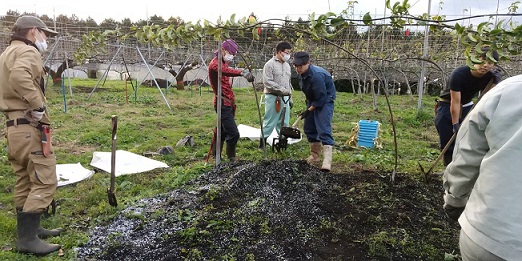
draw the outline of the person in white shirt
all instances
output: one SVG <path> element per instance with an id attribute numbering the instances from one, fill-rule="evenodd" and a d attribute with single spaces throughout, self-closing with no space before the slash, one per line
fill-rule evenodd
<path id="1" fill-rule="evenodd" d="M 289 126 L 290 108 L 293 107 L 293 102 L 291 96 L 292 91 L 291 80 L 291 67 L 288 61 L 290 58 L 290 54 L 292 47 L 288 42 L 279 42 L 276 47 L 276 51 L 274 56 L 270 60 L 265 63 L 263 70 L 263 79 L 265 99 L 265 111 L 263 125 L 263 132 L 260 141 L 260 148 L 264 148 L 268 138 L 275 128 L 279 135 L 282 123 L 284 116 L 284 125 Z M 283 115 L 283 110 L 286 113 Z M 282 110 L 284 106 L 286 109 Z"/>

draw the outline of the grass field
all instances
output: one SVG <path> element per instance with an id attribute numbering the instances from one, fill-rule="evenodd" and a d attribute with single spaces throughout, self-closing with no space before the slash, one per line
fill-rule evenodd
<path id="1" fill-rule="evenodd" d="M 89 165 L 94 151 L 111 151 L 111 115 L 118 115 L 117 148 L 139 154 L 156 151 L 164 146 L 174 146 L 174 153 L 167 155 L 157 155 L 152 158 L 169 164 L 170 168 L 132 175 L 118 177 L 115 191 L 120 206 L 114 208 L 108 204 L 106 191 L 109 184 L 109 173 L 101 171 L 88 180 L 59 188 L 55 197 L 59 207 L 56 215 L 46 219 L 43 224 L 48 227 L 61 226 L 66 229 L 62 236 L 47 241 L 62 244 L 63 253 L 50 255 L 38 260 L 52 260 L 75 259 L 74 248 L 88 241 L 88 228 L 107 222 L 121 210 L 142 198 L 151 196 L 178 188 L 188 181 L 214 168 L 214 161 L 205 162 L 217 116 L 212 105 L 213 92 L 209 87 L 191 88 L 181 91 L 174 88 L 162 89 L 164 97 L 157 88 L 140 86 L 136 91 L 130 86 L 121 81 L 108 81 L 90 94 L 96 84 L 96 80 L 72 80 L 72 88 L 65 87 L 66 96 L 62 95 L 62 86 L 48 87 L 47 94 L 53 129 L 53 143 L 59 164 L 80 162 L 84 167 L 92 169 Z M 377 96 L 377 111 L 373 108 L 371 95 L 355 95 L 348 93 L 338 93 L 332 125 L 335 142 L 332 172 L 352 172 L 354 168 L 375 170 L 389 175 L 394 169 L 395 161 L 393 135 L 390 117 L 384 96 Z M 418 167 L 419 162 L 427 170 L 439 154 L 437 134 L 433 122 L 433 97 L 425 97 L 421 111 L 417 111 L 418 98 L 411 96 L 391 96 L 390 101 L 396 125 L 398 148 L 397 175 L 411 175 L 419 180 L 424 178 Z M 16 253 L 14 247 L 16 236 L 16 219 L 12 199 L 15 178 L 7 158 L 5 139 L 2 142 L 0 169 L 0 243 L 3 249 L 0 253 L 0 260 L 34 260 L 38 258 Z M 362 119 L 378 120 L 381 124 L 379 138 L 382 148 L 376 149 L 353 148 L 344 144 L 351 136 L 355 123 Z M 259 116 L 256 103 L 256 93 L 250 88 L 235 89 L 237 106 L 236 122 L 259 128 Z M 259 142 L 241 138 L 237 148 L 237 156 L 242 160 L 261 161 L 266 158 L 258 147 Z M 267 152 L 266 159 L 305 159 L 308 155 L 308 145 L 305 140 L 291 145 L 281 153 Z M 295 120 L 297 114 L 305 108 L 303 93 L 295 91 L 291 123 Z M 175 147 L 176 143 L 187 135 L 193 136 L 195 147 Z M 441 162 L 434 171 L 443 171 Z M 302 131 L 302 121 L 299 126 Z"/>

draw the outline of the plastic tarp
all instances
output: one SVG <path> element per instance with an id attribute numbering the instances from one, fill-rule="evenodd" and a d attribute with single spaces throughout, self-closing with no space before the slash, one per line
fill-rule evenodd
<path id="1" fill-rule="evenodd" d="M 58 187 L 78 182 L 91 177 L 95 172 L 91 170 L 85 168 L 79 163 L 74 164 L 56 164 L 56 170 L 58 181 Z"/>
<path id="2" fill-rule="evenodd" d="M 242 124 L 238 124 L 238 129 L 240 134 L 240 138 L 248 138 L 252 140 L 259 140 L 261 135 L 261 130 L 247 125 Z M 275 129 L 275 127 L 271 134 L 267 139 L 267 143 L 268 145 L 272 146 L 274 139 L 279 137 Z M 288 138 L 288 144 L 292 144 L 301 141 L 302 137 L 302 135 L 301 134 L 301 138 L 298 139 Z"/>
<path id="3" fill-rule="evenodd" d="M 121 150 L 116 150 L 116 157 L 115 176 L 119 176 L 144 172 L 152 170 L 158 168 L 168 168 L 169 166 L 165 163 L 158 161 L 139 155 L 127 151 Z M 94 152 L 90 165 L 94 167 L 102 170 L 109 173 L 111 172 L 111 152 Z"/>

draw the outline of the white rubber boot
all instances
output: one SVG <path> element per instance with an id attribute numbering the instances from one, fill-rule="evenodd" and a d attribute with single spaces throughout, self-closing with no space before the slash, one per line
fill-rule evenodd
<path id="1" fill-rule="evenodd" d="M 332 152 L 333 146 L 331 145 L 324 145 L 323 148 L 323 154 L 324 158 L 323 159 L 323 163 L 321 169 L 323 171 L 328 172 L 331 170 L 332 156 Z"/>
<path id="2" fill-rule="evenodd" d="M 310 156 L 306 159 L 309 164 L 314 162 L 318 162 L 320 161 L 321 147 L 322 146 L 321 142 L 311 142 L 309 143 L 310 149 Z"/>

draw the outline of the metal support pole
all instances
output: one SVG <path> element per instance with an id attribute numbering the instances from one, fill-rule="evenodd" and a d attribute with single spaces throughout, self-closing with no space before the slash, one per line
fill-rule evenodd
<path id="1" fill-rule="evenodd" d="M 70 94 L 71 98 L 73 96 L 71 80 L 70 73 L 70 69 L 68 61 L 68 54 L 69 53 L 65 52 L 65 59 L 67 75 L 68 83 Z M 62 75 L 61 78 L 63 79 L 65 75 Z"/>
<path id="2" fill-rule="evenodd" d="M 136 46 L 136 49 L 142 59 L 154 82 L 159 91 L 168 107 L 171 112 L 172 112 L 172 109 L 166 98 L 161 90 L 161 89 L 149 66 L 144 57 L 139 49 L 140 48 Z M 136 91 L 138 88 L 137 86 Z"/>
<path id="3" fill-rule="evenodd" d="M 424 80 L 426 72 L 426 62 L 429 42 L 428 40 L 429 34 L 429 24 L 426 24 L 425 31 L 424 45 L 423 52 L 423 59 L 421 62 L 421 73 L 418 86 L 418 93 L 419 97 L 418 102 L 418 111 L 420 111 L 422 105 L 422 101 L 424 89 Z M 430 17 L 431 5 L 431 0 L 429 0 L 428 7 L 428 17 Z"/>
<path id="4" fill-rule="evenodd" d="M 50 51 L 43 64 L 44 66 L 45 67 L 49 61 L 54 55 L 57 47 L 60 42 L 61 38 L 55 37 L 56 41 L 54 45 L 52 47 Z M 49 82 L 50 72 L 49 74 L 48 72 L 47 77 L 45 77 L 44 89 L 47 89 L 48 83 Z M 49 68 L 51 68 L 51 64 L 49 64 Z"/>
<path id="5" fill-rule="evenodd" d="M 156 66 L 156 65 L 163 55 L 164 55 L 165 51 L 163 51 L 160 55 L 155 61 L 153 65 L 152 65 L 153 67 Z M 149 75 L 150 73 L 151 75 L 150 69 L 143 79 L 137 86 L 137 87 L 141 85 Z M 144 59 L 139 50 L 137 46 L 136 48 L 138 49 L 138 53 L 139 53 L 142 59 Z M 145 60 L 143 60 L 145 64 L 147 64 Z"/>
<path id="6" fill-rule="evenodd" d="M 222 96 L 222 49 L 221 42 L 219 42 L 218 45 L 218 75 L 217 98 L 217 102 L 216 106 L 217 110 L 217 122 L 215 146 L 216 148 L 216 157 L 215 155 L 216 162 L 216 166 L 220 164 L 221 158 L 221 118 Z"/>
<path id="7" fill-rule="evenodd" d="M 116 53 L 111 60 L 107 68 L 102 76 L 97 82 L 95 86 L 89 95 L 88 98 L 90 98 L 97 88 L 102 79 L 106 77 L 107 76 L 110 69 L 112 65 L 113 64 L 116 57 L 119 53 L 122 47 L 120 44 Z"/>

